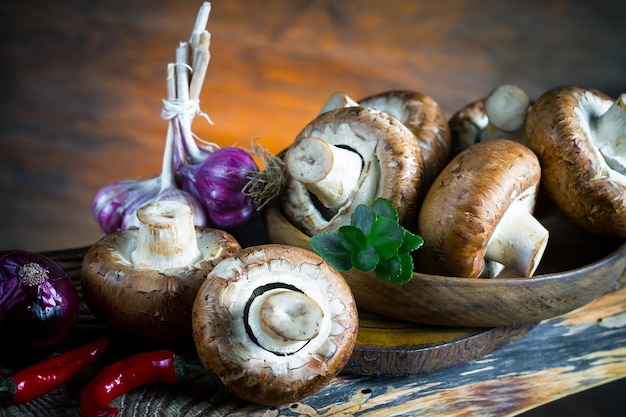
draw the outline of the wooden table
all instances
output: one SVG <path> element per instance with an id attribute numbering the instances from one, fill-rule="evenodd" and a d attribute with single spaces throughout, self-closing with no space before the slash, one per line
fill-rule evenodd
<path id="1" fill-rule="evenodd" d="M 239 2 L 215 0 L 209 24 L 212 58 L 201 98 L 202 109 L 215 121 L 213 126 L 198 118 L 193 131 L 204 139 L 226 145 L 254 136 L 274 152 L 285 147 L 333 92 L 340 90 L 355 98 L 396 88 L 417 90 L 433 96 L 448 115 L 502 83 L 518 83 L 533 97 L 561 83 L 589 86 L 615 96 L 625 91 L 623 42 L 626 38 L 626 5 L 621 1 L 584 2 L 549 1 L 518 2 L 441 0 L 436 2 L 279 1 L 273 0 Z M 167 125 L 159 116 L 165 91 L 165 72 L 179 41 L 188 38 L 200 1 L 112 1 L 103 2 L 8 0 L 0 5 L 2 19 L 0 59 L 0 249 L 18 248 L 41 251 L 88 246 L 102 235 L 90 213 L 91 199 L 100 186 L 118 180 L 158 173 Z M 479 409 L 486 415 L 512 415 L 537 405 L 626 376 L 625 353 L 626 291 L 622 289 L 605 296 L 585 308 L 541 324 L 519 340 L 477 361 L 424 376 L 382 379 L 342 376 L 329 388 L 302 403 L 269 410 L 241 404 L 231 398 L 183 402 L 181 413 L 191 415 L 204 408 L 208 415 L 387 415 L 391 414 L 462 415 Z M 181 393 L 204 393 L 212 384 L 200 379 L 184 386 L 143 390 L 123 398 L 129 416 L 138 399 L 152 413 Z M 71 403 L 80 387 L 80 380 L 45 400 L 49 406 Z M 34 405 L 0 411 L 1 416 L 20 410 L 26 415 L 42 415 Z"/>
<path id="2" fill-rule="evenodd" d="M 476 415 L 485 416 L 513 416 L 540 405 L 626 376 L 626 286 L 622 286 L 591 303 L 566 315 L 542 322 L 520 338 L 490 354 L 460 365 L 444 368 L 434 372 L 400 377 L 382 377 L 341 374 L 322 390 L 300 402 L 271 407 L 252 405 L 220 392 L 211 378 L 198 373 L 178 384 L 156 383 L 134 390 L 114 401 L 113 405 L 121 408 L 121 416 L 252 416 L 267 417 L 290 416 L 380 416 L 403 415 L 438 416 Z M 80 394 L 85 384 L 106 365 L 134 353 L 156 348 L 127 346 L 127 340 L 114 335 L 111 352 L 70 382 L 35 402 L 0 409 L 0 416 L 80 416 L 79 404 Z M 81 304 L 79 324 L 72 343 L 79 344 L 78 340 L 88 341 L 107 332 L 106 327 L 91 314 L 86 305 Z M 80 295 L 79 271 L 84 248 L 47 253 L 75 278 Z M 5 358 L 0 363 L 0 376 L 9 375 Z M 193 352 L 180 346 L 177 351 L 194 360 Z"/>
<path id="3" fill-rule="evenodd" d="M 273 407 L 258 406 L 243 402 L 219 390 L 212 378 L 198 374 L 178 384 L 156 383 L 134 390 L 114 401 L 113 405 L 121 408 L 121 416 L 252 416 L 267 417 L 290 416 L 389 416 L 393 415 L 448 416 L 512 416 L 546 403 L 626 376 L 626 286 L 621 286 L 582 308 L 539 324 L 523 336 L 504 347 L 473 361 L 432 372 L 400 377 L 381 377 L 341 374 L 319 392 L 299 402 Z M 134 353 L 156 347 L 129 346 L 124 338 L 114 335 L 111 351 L 70 382 L 35 402 L 0 409 L 0 416 L 80 416 L 79 404 L 80 394 L 85 384 L 106 365 Z M 93 339 L 107 332 L 106 327 L 94 317 L 83 302 L 80 312 L 80 321 L 72 343 Z M 80 295 L 79 270 L 84 248 L 47 253 L 74 277 Z M 0 377 L 10 375 L 4 356 L 0 366 Z M 193 352 L 180 346 L 177 351 L 194 360 Z"/>

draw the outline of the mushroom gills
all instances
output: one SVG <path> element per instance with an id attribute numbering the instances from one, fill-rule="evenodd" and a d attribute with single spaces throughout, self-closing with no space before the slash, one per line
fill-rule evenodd
<path id="1" fill-rule="evenodd" d="M 588 120 L 583 114 L 579 114 L 580 119 L 583 123 L 583 128 L 589 133 L 589 137 L 597 139 L 592 144 L 610 169 L 621 175 L 615 176 L 621 184 L 626 184 L 626 143 L 626 94 L 622 94 L 618 99 L 607 108 L 595 103 L 594 96 L 588 93 L 584 99 L 594 103 L 591 107 L 592 113 Z M 606 172 L 607 177 L 611 175 L 611 172 Z M 576 110 L 582 113 L 581 109 Z M 586 120 L 588 124 L 584 124 Z"/>
<path id="2" fill-rule="evenodd" d="M 262 286 L 253 293 L 245 308 L 244 317 L 245 326 L 251 340 L 262 348 L 279 356 L 289 355 L 297 352 L 301 349 L 311 340 L 318 336 L 324 315 L 321 307 L 310 297 L 296 287 L 286 284 Z"/>
<path id="3" fill-rule="evenodd" d="M 404 100 L 396 96 L 380 96 L 373 99 L 368 100 L 366 104 L 367 106 L 383 112 L 392 116 L 399 120 L 400 122 L 404 123 L 408 120 L 410 115 Z"/>
<path id="4" fill-rule="evenodd" d="M 338 208 L 329 207 L 323 204 L 315 193 L 307 190 L 309 196 L 312 204 L 322 217 L 327 221 L 331 221 L 338 213 Z M 340 144 L 338 145 L 334 145 L 338 148 L 353 152 L 358 155 L 361 159 L 361 172 L 363 172 L 364 162 L 362 156 L 354 149 L 350 147 L 345 145 Z M 360 188 L 363 185 L 360 183 L 355 185 L 355 190 Z"/>

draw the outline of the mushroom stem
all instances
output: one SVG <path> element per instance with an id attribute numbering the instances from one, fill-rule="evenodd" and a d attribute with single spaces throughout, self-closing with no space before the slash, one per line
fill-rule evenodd
<path id="1" fill-rule="evenodd" d="M 508 84 L 502 84 L 492 91 L 485 101 L 485 112 L 489 121 L 485 133 L 487 139 L 507 138 L 523 142 L 523 130 L 530 102 L 528 97 L 524 90 L 514 85 Z"/>
<path id="2" fill-rule="evenodd" d="M 287 169 L 292 177 L 300 182 L 311 192 L 316 195 L 322 204 L 329 208 L 337 208 L 344 205 L 356 187 L 361 174 L 362 160 L 359 153 L 330 144 L 319 138 L 309 137 L 301 140 L 290 148 L 286 156 L 286 163 Z"/>
<path id="3" fill-rule="evenodd" d="M 549 232 L 538 220 L 534 218 L 525 206 L 518 200 L 512 204 L 504 214 L 488 243 L 485 255 L 485 261 L 494 261 L 518 272 L 525 277 L 531 277 L 537 268 L 547 244 Z"/>
<path id="4" fill-rule="evenodd" d="M 261 321 L 264 329 L 285 340 L 302 341 L 306 341 L 316 337 L 319 332 L 320 324 L 324 314 L 318 304 L 305 294 L 296 291 L 284 290 L 271 295 L 265 301 L 261 307 L 260 311 Z"/>
<path id="5" fill-rule="evenodd" d="M 138 268 L 148 268 L 156 270 L 164 270 L 192 265 L 201 258 L 201 253 L 198 247 L 192 213 L 190 207 L 182 203 L 174 201 L 161 201 L 147 204 L 137 210 L 137 216 L 140 222 L 136 248 L 130 255 L 131 262 Z"/>
<path id="6" fill-rule="evenodd" d="M 263 349 L 280 354 L 290 354 L 299 350 L 310 340 L 314 339 L 319 333 L 324 315 L 322 309 L 312 298 L 301 292 L 289 289 L 280 288 L 278 289 L 270 290 L 258 296 L 251 304 L 248 316 L 248 324 L 256 341 Z"/>
<path id="7" fill-rule="evenodd" d="M 609 167 L 614 170 L 626 176 L 626 94 L 621 94 L 619 98 L 596 120 L 595 129 L 596 145 Z"/>

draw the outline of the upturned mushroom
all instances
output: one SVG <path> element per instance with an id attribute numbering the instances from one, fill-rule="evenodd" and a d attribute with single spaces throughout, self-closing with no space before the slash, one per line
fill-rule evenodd
<path id="1" fill-rule="evenodd" d="M 626 93 L 616 100 L 597 90 L 571 86 L 562 86 L 551 89 L 538 98 L 528 116 L 526 126 L 528 146 L 537 154 L 542 166 L 542 184 L 547 193 L 560 209 L 575 223 L 593 233 L 617 237 L 626 237 Z"/>
<path id="2" fill-rule="evenodd" d="M 286 167 L 286 184 L 281 196 L 282 211 L 294 225 L 310 236 L 326 231 L 333 231 L 348 223 L 354 208 L 361 204 L 370 204 L 378 197 L 388 198 L 398 210 L 400 221 L 403 225 L 414 224 L 419 198 L 422 193 L 423 169 L 422 151 L 412 132 L 393 116 L 372 108 L 359 106 L 334 109 L 320 114 L 301 131 L 287 151 L 284 158 Z"/>
<path id="3" fill-rule="evenodd" d="M 525 146 L 513 141 L 501 139 L 474 144 L 458 154 L 439 175 L 425 197 L 419 217 L 418 232 L 424 239 L 424 247 L 418 252 L 421 271 L 434 274 L 461 277 L 493 277 L 506 268 L 526 277 L 532 276 L 538 265 L 547 244 L 548 232 L 532 215 L 539 187 L 540 175 L 539 161 L 533 152 Z"/>
<path id="4" fill-rule="evenodd" d="M 373 108 L 387 113 L 395 117 L 413 133 L 421 148 L 424 162 L 424 176 L 423 185 L 427 188 L 450 160 L 451 148 L 450 130 L 444 114 L 438 103 L 434 99 L 427 95 L 419 92 L 406 90 L 393 90 L 368 96 L 358 101 L 359 105 Z"/>
<path id="5" fill-rule="evenodd" d="M 203 366 L 217 375 L 229 392 L 240 398 L 260 404 L 277 405 L 300 400 L 316 392 L 340 372 L 348 361 L 355 346 L 358 326 L 358 315 L 352 294 L 343 277 L 313 252 L 292 246 L 269 244 L 244 249 L 232 257 L 222 261 L 212 270 L 198 292 L 193 308 L 193 334 L 197 351 Z"/>
<path id="6" fill-rule="evenodd" d="M 453 114 L 448 123 L 450 128 L 452 148 L 452 155 L 456 155 L 462 150 L 477 142 L 495 139 L 510 139 L 521 143 L 525 143 L 525 123 L 528 111 L 532 103 L 525 91 L 521 88 L 512 84 L 502 84 L 493 89 L 486 97 L 472 102 Z"/>
<path id="7" fill-rule="evenodd" d="M 197 292 L 209 271 L 221 260 L 240 250 L 240 245 L 229 233 L 216 229 L 194 227 L 191 209 L 185 204 L 172 201 L 162 201 L 145 205 L 138 209 L 139 227 L 112 233 L 102 238 L 89 249 L 83 260 L 81 272 L 82 289 L 85 300 L 94 314 L 115 330 L 149 342 L 176 342 L 191 339 L 191 310 Z"/>
<path id="8" fill-rule="evenodd" d="M 451 152 L 451 142 L 449 125 L 438 103 L 428 95 L 418 92 L 407 90 L 392 90 L 367 96 L 357 102 L 346 95 L 339 92 L 333 94 L 327 101 L 322 109 L 322 113 L 336 108 L 360 106 L 370 107 L 393 116 L 406 126 L 413 133 L 421 148 L 424 168 L 423 188 L 427 189 L 434 179 L 449 161 Z"/>

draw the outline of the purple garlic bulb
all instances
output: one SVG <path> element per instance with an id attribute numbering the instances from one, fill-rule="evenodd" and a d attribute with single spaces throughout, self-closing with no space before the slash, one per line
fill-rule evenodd
<path id="1" fill-rule="evenodd" d="M 250 180 L 251 176 L 260 170 L 251 155 L 245 150 L 235 147 L 226 147 L 217 150 L 210 154 L 200 163 L 196 165 L 186 165 L 181 167 L 182 181 L 182 188 L 197 197 L 205 206 L 211 223 L 218 227 L 226 228 L 239 226 L 247 222 L 252 216 L 256 210 L 252 197 L 243 193 L 243 189 Z"/>
<path id="2" fill-rule="evenodd" d="M 109 184 L 99 189 L 94 198 L 91 205 L 92 213 L 102 230 L 107 234 L 117 231 L 126 229 L 132 226 L 138 226 L 138 221 L 136 217 L 136 209 L 152 200 L 158 195 L 161 188 L 161 180 L 160 175 L 149 179 L 124 180 Z"/>

